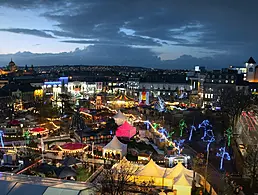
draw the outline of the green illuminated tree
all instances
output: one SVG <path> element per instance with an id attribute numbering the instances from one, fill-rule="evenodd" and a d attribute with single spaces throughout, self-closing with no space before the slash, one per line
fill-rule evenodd
<path id="1" fill-rule="evenodd" d="M 181 138 L 183 134 L 183 131 L 186 129 L 184 128 L 188 128 L 187 127 L 186 123 L 184 119 L 181 119 L 179 122 L 180 136 Z"/>

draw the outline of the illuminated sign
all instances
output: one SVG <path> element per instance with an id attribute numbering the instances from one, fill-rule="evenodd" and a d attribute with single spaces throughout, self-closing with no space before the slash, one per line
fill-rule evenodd
<path id="1" fill-rule="evenodd" d="M 63 83 L 60 81 L 50 81 L 48 82 L 44 82 L 44 85 L 52 85 L 50 86 L 57 85 L 61 85 Z"/>

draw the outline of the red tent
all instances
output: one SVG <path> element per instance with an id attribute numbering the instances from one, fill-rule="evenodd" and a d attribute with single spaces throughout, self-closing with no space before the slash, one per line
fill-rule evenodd
<path id="1" fill-rule="evenodd" d="M 78 143 L 67 143 L 59 147 L 63 150 L 76 151 L 80 150 L 84 150 L 87 146 L 86 144 Z"/>
<path id="2" fill-rule="evenodd" d="M 17 120 L 13 120 L 8 123 L 12 126 L 16 126 L 20 125 L 20 122 Z"/>
<path id="3" fill-rule="evenodd" d="M 41 127 L 36 127 L 32 129 L 29 131 L 32 133 L 43 133 L 47 131 L 45 128 Z"/>
<path id="4" fill-rule="evenodd" d="M 136 128 L 131 125 L 126 121 L 123 124 L 117 128 L 116 132 L 116 136 L 119 137 L 125 137 L 130 139 L 132 137 L 136 134 Z"/>

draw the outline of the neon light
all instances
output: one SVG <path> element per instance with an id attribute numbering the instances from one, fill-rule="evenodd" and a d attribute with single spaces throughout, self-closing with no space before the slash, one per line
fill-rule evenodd
<path id="1" fill-rule="evenodd" d="M 184 120 L 182 118 L 179 122 L 180 133 L 180 137 L 182 137 L 183 133 L 184 130 L 187 126 Z"/>
<path id="2" fill-rule="evenodd" d="M 157 131 L 167 138 L 168 134 L 168 133 L 165 128 L 162 128 Z"/>
<path id="3" fill-rule="evenodd" d="M 146 124 L 146 127 L 148 131 L 150 127 L 150 122 L 148 120 L 143 122 L 145 123 L 143 124 Z"/>
<path id="4" fill-rule="evenodd" d="M 225 134 L 227 138 L 227 145 L 230 146 L 231 142 L 232 132 L 232 128 L 231 127 L 227 129 Z"/>
<path id="5" fill-rule="evenodd" d="M 44 85 L 52 85 L 50 86 L 57 85 L 61 85 L 63 83 L 60 81 L 50 81 L 48 82 L 44 82 Z"/>
<path id="6" fill-rule="evenodd" d="M 154 108 L 160 112 L 166 112 L 166 109 L 165 102 L 159 95 L 158 98 L 158 102 L 155 103 Z"/>
<path id="7" fill-rule="evenodd" d="M 193 124 L 190 129 L 189 141 L 191 141 L 192 137 L 193 130 L 194 131 L 196 131 L 196 128 Z"/>
<path id="8" fill-rule="evenodd" d="M 25 138 L 27 146 L 29 144 L 30 138 L 30 132 L 29 131 L 25 131 L 23 135 L 24 139 Z"/>
<path id="9" fill-rule="evenodd" d="M 223 163 L 224 159 L 227 160 L 231 160 L 229 153 L 225 151 L 225 147 L 221 147 L 219 150 L 219 151 L 216 155 L 217 157 L 221 157 L 220 164 L 220 168 L 222 171 L 223 167 Z"/>
<path id="10" fill-rule="evenodd" d="M 174 140 L 175 147 L 177 150 L 179 155 L 180 153 L 181 155 L 181 151 L 182 151 L 184 147 L 183 146 L 185 139 L 181 139 L 183 140 L 180 139 L 178 140 Z"/>
<path id="11" fill-rule="evenodd" d="M 4 133 L 1 129 L 0 131 L 0 139 L 1 145 L 4 149 L 4 143 L 3 139 Z"/>
<path id="12" fill-rule="evenodd" d="M 207 143 L 206 149 L 207 153 L 209 150 L 210 144 L 215 141 L 215 137 L 213 133 L 212 126 L 208 120 L 204 120 L 200 125 L 199 123 L 199 128 L 203 128 L 204 130 L 204 134 L 202 138 L 200 139 L 204 140 L 202 141 Z"/>

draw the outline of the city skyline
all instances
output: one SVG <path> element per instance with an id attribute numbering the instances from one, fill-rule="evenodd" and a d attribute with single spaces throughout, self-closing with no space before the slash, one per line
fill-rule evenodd
<path id="1" fill-rule="evenodd" d="M 0 66 L 7 65 L 11 58 L 19 65 L 31 64 L 38 65 L 119 65 L 139 66 L 171 69 L 182 68 L 190 68 L 197 64 L 209 68 L 217 68 L 226 67 L 230 64 L 237 66 L 243 65 L 250 56 L 256 57 L 257 43 L 256 26 L 252 25 L 252 20 L 257 14 L 254 3 L 248 4 L 241 2 L 226 2 L 222 1 L 210 2 L 199 0 L 193 5 L 188 1 L 181 2 L 177 1 L 165 1 L 159 2 L 142 0 L 138 1 L 110 1 L 95 0 L 84 1 L 80 0 L 74 1 L 68 0 L 62 1 L 58 0 L 54 1 L 42 0 L 32 1 L 18 0 L 20 1 L 11 0 L 0 4 L 0 29 L 0 38 L 1 42 L 0 53 Z"/>

